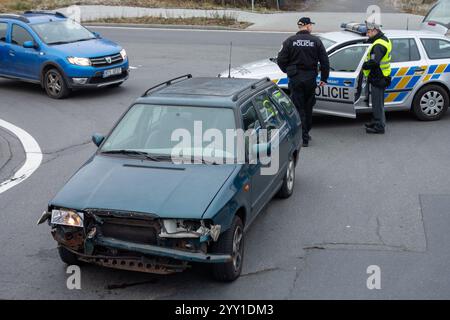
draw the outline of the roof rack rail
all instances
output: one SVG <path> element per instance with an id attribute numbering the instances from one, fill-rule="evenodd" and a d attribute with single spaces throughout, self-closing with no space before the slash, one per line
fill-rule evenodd
<path id="1" fill-rule="evenodd" d="M 160 87 L 165 86 L 173 85 L 174 81 L 184 79 L 189 79 L 193 77 L 192 74 L 185 74 L 187 75 L 180 76 L 159 84 L 150 88 L 147 90 L 145 92 L 141 97 L 145 97 L 146 96 L 152 91 Z M 181 81 L 176 81 L 179 82 Z"/>
<path id="2" fill-rule="evenodd" d="M 55 11 L 37 10 L 28 10 L 23 13 L 25 14 L 41 14 L 50 15 L 54 15 L 61 18 L 67 18 L 63 13 L 56 11 L 55 13 Z"/>
<path id="3" fill-rule="evenodd" d="M 23 22 L 27 23 L 31 22 L 25 17 L 20 15 L 14 14 L 0 14 L 0 18 L 7 19 L 12 19 L 19 20 Z"/>
<path id="4" fill-rule="evenodd" d="M 246 87 L 245 87 L 238 92 L 233 95 L 232 99 L 233 101 L 237 101 L 240 96 L 244 93 L 250 90 L 253 90 L 257 88 L 257 85 L 267 82 L 268 82 L 272 81 L 269 79 L 271 78 L 265 77 L 250 85 Z"/>

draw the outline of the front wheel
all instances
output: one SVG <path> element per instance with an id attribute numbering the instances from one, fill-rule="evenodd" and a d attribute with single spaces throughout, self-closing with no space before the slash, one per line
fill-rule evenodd
<path id="1" fill-rule="evenodd" d="M 45 73 L 44 78 L 44 87 L 48 96 L 54 99 L 61 99 L 65 98 L 69 95 L 70 91 L 63 76 L 59 70 L 55 69 L 50 69 Z"/>
<path id="2" fill-rule="evenodd" d="M 278 197 L 284 199 L 289 198 L 293 193 L 295 182 L 295 161 L 293 157 L 291 156 L 289 160 L 282 186 L 281 187 L 277 194 Z"/>
<path id="3" fill-rule="evenodd" d="M 239 216 L 235 216 L 231 227 L 220 236 L 219 241 L 213 244 L 212 251 L 215 253 L 229 254 L 233 257 L 230 262 L 213 265 L 213 277 L 217 280 L 225 282 L 232 282 L 240 276 L 242 269 L 244 250 L 244 230 L 242 221 Z"/>
<path id="4" fill-rule="evenodd" d="M 441 119 L 444 115 L 448 108 L 449 104 L 449 97 L 447 92 L 441 87 L 437 85 L 429 85 L 419 90 L 416 95 L 413 102 L 412 110 L 414 114 L 419 120 L 424 121 L 432 121 Z"/>

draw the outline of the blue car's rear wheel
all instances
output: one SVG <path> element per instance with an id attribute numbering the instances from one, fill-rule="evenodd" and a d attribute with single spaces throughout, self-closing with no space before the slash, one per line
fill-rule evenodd
<path id="1" fill-rule="evenodd" d="M 45 73 L 44 78 L 44 87 L 48 96 L 54 99 L 63 99 L 69 95 L 70 91 L 63 76 L 58 69 L 50 69 Z"/>
<path id="2" fill-rule="evenodd" d="M 232 261 L 226 263 L 213 265 L 213 275 L 216 280 L 228 282 L 233 281 L 241 275 L 244 253 L 244 229 L 242 221 L 239 216 L 235 216 L 231 227 L 220 236 L 218 242 L 214 243 L 211 250 L 215 253 L 230 254 L 232 257 Z"/>

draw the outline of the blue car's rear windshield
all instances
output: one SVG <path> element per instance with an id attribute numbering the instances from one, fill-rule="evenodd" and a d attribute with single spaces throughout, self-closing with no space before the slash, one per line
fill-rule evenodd
<path id="1" fill-rule="evenodd" d="M 32 27 L 41 39 L 41 40 L 50 45 L 55 44 L 61 44 L 82 41 L 88 40 L 96 38 L 94 34 L 76 22 L 72 20 L 65 20 L 61 21 L 55 21 L 36 24 L 33 24 Z"/>
<path id="2" fill-rule="evenodd" d="M 202 157 L 206 154 L 214 153 L 216 157 L 234 158 L 234 149 L 229 153 L 225 142 L 227 133 L 235 132 L 236 123 L 233 109 L 225 108 L 159 105 L 135 104 L 128 112 L 113 131 L 102 147 L 101 152 L 110 152 L 116 150 L 130 150 L 165 156 L 174 156 L 173 152 L 191 157 Z M 222 135 L 222 139 L 216 138 Z"/>

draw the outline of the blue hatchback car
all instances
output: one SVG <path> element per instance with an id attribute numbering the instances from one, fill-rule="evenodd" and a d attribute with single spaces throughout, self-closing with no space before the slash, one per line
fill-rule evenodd
<path id="1" fill-rule="evenodd" d="M 67 97 L 72 89 L 85 88 L 93 88 L 109 86 L 120 86 L 129 76 L 129 65 L 126 51 L 114 42 L 104 39 L 72 20 L 57 12 L 28 11 L 23 14 L 0 14 L 0 77 L 21 80 L 40 84 L 51 98 L 59 99 Z"/>
<path id="2" fill-rule="evenodd" d="M 268 79 L 193 78 L 189 75 L 182 78 L 171 80 L 149 90 L 131 106 L 107 136 L 93 135 L 93 142 L 100 148 L 74 175 L 50 203 L 38 223 L 48 221 L 62 260 L 71 265 L 81 261 L 121 269 L 163 274 L 182 271 L 192 262 L 210 263 L 216 280 L 232 281 L 240 275 L 243 261 L 244 232 L 274 195 L 287 199 L 294 192 L 295 168 L 299 157 L 301 137 L 300 117 L 292 102 L 279 87 Z M 247 133 L 241 141 L 245 151 L 241 161 L 235 155 L 232 141 L 239 131 Z M 178 161 L 181 153 L 188 163 Z M 227 137 L 223 144 L 220 137 Z M 273 167 L 271 172 L 264 171 Z"/>

